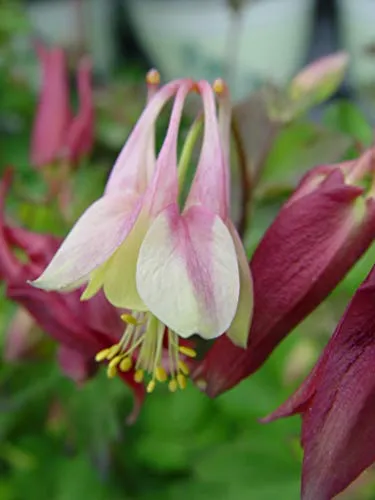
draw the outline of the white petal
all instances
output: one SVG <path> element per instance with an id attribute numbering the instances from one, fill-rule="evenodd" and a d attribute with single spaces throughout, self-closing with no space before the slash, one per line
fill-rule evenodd
<path id="1" fill-rule="evenodd" d="M 239 295 L 239 272 L 236 253 L 232 238 L 227 228 L 220 218 L 200 207 L 193 207 L 181 216 L 176 206 L 170 206 L 155 219 L 146 236 L 140 250 L 137 268 L 137 286 L 140 295 L 152 313 L 170 328 L 182 337 L 188 337 L 196 333 L 206 339 L 212 339 L 222 334 L 230 325 L 236 312 Z"/>

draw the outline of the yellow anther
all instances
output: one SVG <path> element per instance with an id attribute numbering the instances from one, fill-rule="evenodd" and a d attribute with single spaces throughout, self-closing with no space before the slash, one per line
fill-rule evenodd
<path id="1" fill-rule="evenodd" d="M 160 81 L 160 74 L 156 69 L 152 69 L 150 70 L 149 70 L 146 76 L 146 83 L 150 85 L 159 85 Z"/>
<path id="2" fill-rule="evenodd" d="M 138 383 L 141 383 L 143 381 L 144 377 L 144 371 L 141 369 L 137 369 L 134 375 L 134 381 Z"/>
<path id="3" fill-rule="evenodd" d="M 121 348 L 122 347 L 118 344 L 116 344 L 112 346 L 108 349 L 108 352 L 106 358 L 107 360 L 111 360 L 114 357 L 120 352 Z"/>
<path id="4" fill-rule="evenodd" d="M 195 380 L 195 384 L 201 391 L 205 391 L 207 387 L 207 381 L 201 378 L 202 379 Z"/>
<path id="5" fill-rule="evenodd" d="M 172 379 L 169 381 L 168 388 L 170 392 L 176 392 L 178 388 L 178 384 L 176 380 L 177 379 Z"/>
<path id="6" fill-rule="evenodd" d="M 117 366 L 108 366 L 107 370 L 107 374 L 108 378 L 114 378 L 117 374 Z"/>
<path id="7" fill-rule="evenodd" d="M 157 380 L 160 382 L 165 382 L 167 379 L 167 374 L 165 370 L 162 366 L 158 366 L 155 371 L 155 375 Z"/>
<path id="8" fill-rule="evenodd" d="M 181 389 L 185 389 L 187 384 L 187 380 L 185 376 L 181 373 L 177 375 L 177 379 L 178 385 L 180 388 Z"/>
<path id="9" fill-rule="evenodd" d="M 191 91 L 199 94 L 200 92 L 200 90 L 198 84 L 195 82 L 194 82 L 191 88 Z"/>
<path id="10" fill-rule="evenodd" d="M 123 372 L 128 372 L 132 367 L 132 361 L 130 357 L 126 357 L 122 359 L 119 365 L 120 370 Z"/>
<path id="11" fill-rule="evenodd" d="M 106 359 L 107 359 L 107 355 L 108 355 L 110 350 L 109 347 L 98 352 L 95 357 L 95 361 L 100 362 Z"/>
<path id="12" fill-rule="evenodd" d="M 122 358 L 122 356 L 120 355 L 118 355 L 111 360 L 108 365 L 109 368 L 116 367 L 120 362 Z"/>
<path id="13" fill-rule="evenodd" d="M 189 368 L 185 362 L 181 360 L 179 360 L 178 363 L 178 367 L 180 371 L 181 371 L 183 375 L 188 376 L 190 372 Z"/>
<path id="14" fill-rule="evenodd" d="M 146 389 L 147 393 L 152 393 L 154 391 L 156 384 L 155 380 L 151 380 L 148 384 Z"/>
<path id="15" fill-rule="evenodd" d="M 215 93 L 219 95 L 225 92 L 227 88 L 227 86 L 225 82 L 222 78 L 219 78 L 215 80 L 212 86 L 213 89 Z"/>
<path id="16" fill-rule="evenodd" d="M 133 316 L 130 314 L 122 314 L 121 317 L 122 320 L 127 323 L 136 326 L 139 324 L 137 319 Z"/>
<path id="17" fill-rule="evenodd" d="M 195 350 L 191 348 L 184 346 L 179 346 L 179 351 L 180 353 L 192 358 L 196 357 L 197 354 Z"/>

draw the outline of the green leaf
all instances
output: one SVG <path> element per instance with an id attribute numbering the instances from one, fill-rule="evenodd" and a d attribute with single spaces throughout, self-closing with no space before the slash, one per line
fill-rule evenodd
<path id="1" fill-rule="evenodd" d="M 331 130 L 306 121 L 298 121 L 286 127 L 281 131 L 274 144 L 268 156 L 266 164 L 262 176 L 262 181 L 270 183 L 281 183 L 293 182 L 300 177 L 309 169 L 320 164 L 331 163 L 340 161 L 352 143 L 350 139 L 340 132 Z"/>
<path id="2" fill-rule="evenodd" d="M 324 114 L 323 121 L 331 129 L 345 134 L 366 146 L 371 146 L 373 139 L 373 131 L 372 127 L 360 109 L 353 102 L 343 99 L 334 102 L 328 106 Z"/>

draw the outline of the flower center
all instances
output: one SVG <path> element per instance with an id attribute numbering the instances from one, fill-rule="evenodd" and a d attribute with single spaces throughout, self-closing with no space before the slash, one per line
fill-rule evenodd
<path id="1" fill-rule="evenodd" d="M 107 374 L 109 378 L 115 377 L 119 371 L 127 372 L 134 368 L 134 380 L 139 383 L 143 382 L 146 376 L 151 377 L 146 387 L 147 392 L 151 393 L 155 388 L 157 382 L 168 382 L 168 387 L 171 392 L 175 392 L 178 388 L 182 389 L 186 387 L 189 368 L 183 358 L 194 358 L 197 354 L 192 348 L 180 345 L 178 335 L 169 329 L 154 316 L 150 313 L 138 312 L 133 314 L 124 314 L 120 316 L 127 325 L 121 340 L 116 344 L 97 353 L 95 358 L 97 362 L 108 361 Z M 167 334 L 167 347 L 164 346 L 164 339 Z"/>

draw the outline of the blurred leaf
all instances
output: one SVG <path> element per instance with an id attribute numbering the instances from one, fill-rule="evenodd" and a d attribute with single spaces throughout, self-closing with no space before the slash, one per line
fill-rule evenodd
<path id="1" fill-rule="evenodd" d="M 136 451 L 136 458 L 145 465 L 156 470 L 165 471 L 177 471 L 184 470 L 190 465 L 189 452 L 187 445 L 190 438 L 184 434 L 179 437 L 168 435 L 158 437 L 148 433 L 139 436 Z"/>
<path id="2" fill-rule="evenodd" d="M 221 484 L 223 488 L 229 488 L 233 485 L 237 485 L 236 491 L 242 495 L 246 492 L 248 497 L 260 498 L 261 493 L 265 499 L 280 495 L 280 489 L 289 493 L 288 500 L 293 498 L 298 499 L 299 481 L 299 471 L 300 467 L 298 461 L 292 457 L 291 453 L 281 440 L 277 440 L 274 434 L 273 439 L 274 450 L 282 450 L 276 460 L 274 455 L 271 462 L 269 458 L 269 446 L 263 446 L 263 440 L 259 439 L 259 433 L 253 433 L 252 437 L 248 434 L 211 450 L 196 458 L 194 465 L 195 472 L 200 481 Z M 266 441 L 266 434 L 263 430 L 262 435 Z"/>
<path id="3" fill-rule="evenodd" d="M 350 139 L 341 133 L 304 121 L 298 121 L 288 126 L 279 134 L 269 155 L 262 176 L 262 180 L 268 183 L 291 182 L 295 183 L 306 171 L 314 166 L 321 164 L 337 162 L 341 160 L 352 143 Z"/>
<path id="4" fill-rule="evenodd" d="M 373 140 L 374 133 L 371 125 L 357 106 L 353 102 L 343 99 L 334 102 L 327 107 L 324 115 L 323 122 L 332 129 L 348 135 L 361 143 L 365 146 L 370 146 Z"/>
<path id="5" fill-rule="evenodd" d="M 245 100 L 238 102 L 233 109 L 233 119 L 235 130 L 238 135 L 246 162 L 248 171 L 254 174 L 259 170 L 267 156 L 275 138 L 280 130 L 281 124 L 270 119 L 266 106 L 264 92 L 257 92 L 252 94 Z"/>
<path id="6" fill-rule="evenodd" d="M 106 500 L 109 498 L 114 499 L 114 492 L 110 483 L 105 483 L 100 480 L 98 473 L 95 469 L 87 456 L 81 453 L 79 456 L 73 457 L 61 464 L 59 471 L 54 500 L 76 500 L 74 499 Z"/>
<path id="7" fill-rule="evenodd" d="M 102 370 L 96 377 L 90 380 L 83 386 L 79 388 L 70 380 L 65 380 L 64 392 L 62 396 L 64 404 L 68 410 L 74 427 L 73 435 L 75 441 L 79 447 L 83 447 L 91 449 L 95 452 L 100 451 L 108 446 L 110 443 L 119 438 L 121 429 L 124 425 L 119 418 L 118 411 L 119 403 L 128 398 L 128 404 L 126 408 L 125 404 L 121 409 L 123 422 L 125 421 L 126 411 L 130 412 L 131 404 L 131 396 L 129 391 L 123 383 L 118 379 L 112 381 L 108 379 Z"/>
<path id="8" fill-rule="evenodd" d="M 191 383 L 184 391 L 180 391 L 174 394 L 160 388 L 161 394 L 157 397 L 152 397 L 148 398 L 143 412 L 141 416 L 142 422 L 146 427 L 154 432 L 163 436 L 167 433 L 172 436 L 191 433 L 194 429 L 198 429 L 208 415 L 209 409 L 209 401 L 205 395 L 201 393 Z"/>

